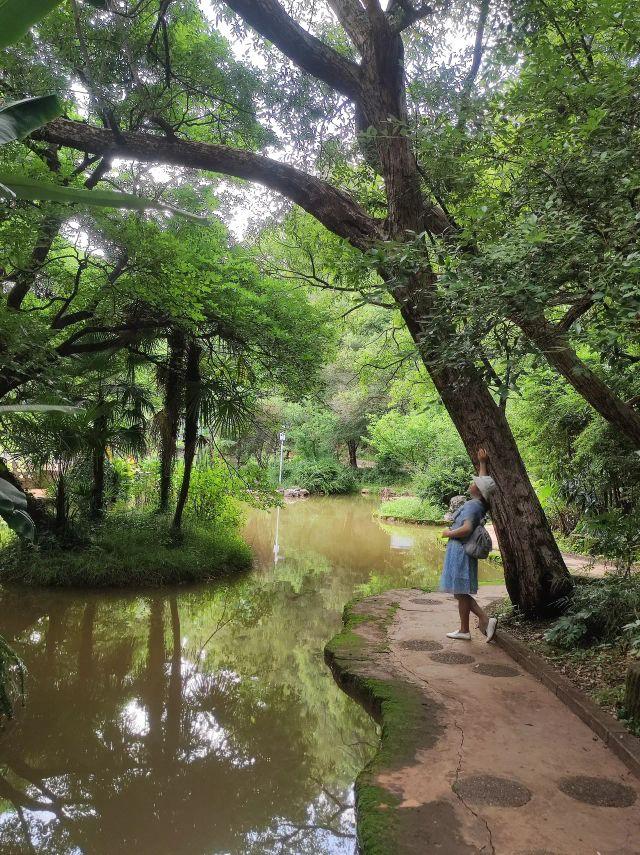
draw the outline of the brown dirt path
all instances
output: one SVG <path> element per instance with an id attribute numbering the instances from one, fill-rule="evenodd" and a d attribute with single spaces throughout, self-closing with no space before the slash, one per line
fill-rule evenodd
<path id="1" fill-rule="evenodd" d="M 398 589 L 374 598 L 376 605 L 398 603 L 394 618 L 387 627 L 383 666 L 405 682 L 420 688 L 425 705 L 437 718 L 438 739 L 433 739 L 434 727 L 428 728 L 410 763 L 378 773 L 376 783 L 399 797 L 398 816 L 411 816 L 411 822 L 399 822 L 407 831 L 398 844 L 398 853 L 483 854 L 509 855 L 640 855 L 640 783 L 594 733 L 542 684 L 522 670 L 507 654 L 475 631 L 471 642 L 447 640 L 445 633 L 457 627 L 455 602 L 445 595 Z M 482 587 L 479 599 L 487 603 L 505 592 L 501 586 Z M 366 599 L 357 605 L 358 612 L 367 612 Z"/>

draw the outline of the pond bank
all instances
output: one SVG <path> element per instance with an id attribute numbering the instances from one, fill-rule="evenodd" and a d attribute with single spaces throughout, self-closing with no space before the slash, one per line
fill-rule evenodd
<path id="1" fill-rule="evenodd" d="M 408 589 L 391 591 L 361 601 L 347 611 L 345 630 L 327 645 L 326 656 L 340 685 L 367 706 L 383 723 L 382 739 L 378 753 L 357 779 L 358 834 L 363 855 L 436 851 L 449 855 L 485 852 L 511 854 L 537 851 L 632 854 L 640 815 L 640 782 L 554 694 L 519 667 L 497 645 L 487 645 L 477 632 L 470 643 L 453 642 L 444 636 L 456 619 L 445 596 Z M 503 592 L 502 587 L 488 586 L 480 589 L 480 602 L 488 603 Z"/>

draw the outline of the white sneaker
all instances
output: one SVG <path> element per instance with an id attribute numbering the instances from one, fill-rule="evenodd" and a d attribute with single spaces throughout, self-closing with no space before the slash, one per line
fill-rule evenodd
<path id="1" fill-rule="evenodd" d="M 453 639 L 460 640 L 471 640 L 471 632 L 466 632 L 456 631 L 454 632 L 446 633 L 446 637 Z"/>
<path id="2" fill-rule="evenodd" d="M 487 626 L 486 635 L 486 641 L 489 642 L 492 640 L 495 635 L 496 630 L 497 626 L 497 618 L 490 618 Z"/>

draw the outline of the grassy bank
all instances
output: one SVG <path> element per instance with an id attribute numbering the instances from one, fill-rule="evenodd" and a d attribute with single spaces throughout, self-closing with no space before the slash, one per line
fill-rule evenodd
<path id="1" fill-rule="evenodd" d="M 191 520 L 185 524 L 182 542 L 177 546 L 171 540 L 168 519 L 154 514 L 130 513 L 110 514 L 103 523 L 90 532 L 87 544 L 76 548 L 61 547 L 54 544 L 44 544 L 34 548 L 11 539 L 0 551 L 0 583 L 36 586 L 69 587 L 106 587 L 151 586 L 208 581 L 232 572 L 249 568 L 252 559 L 249 548 L 234 530 L 226 531 L 210 526 L 201 526 Z"/>
<path id="2" fill-rule="evenodd" d="M 402 521 L 438 524 L 443 523 L 444 511 L 440 508 L 419 498 L 402 496 L 383 502 L 376 512 L 376 515 L 382 518 L 392 518 Z"/>

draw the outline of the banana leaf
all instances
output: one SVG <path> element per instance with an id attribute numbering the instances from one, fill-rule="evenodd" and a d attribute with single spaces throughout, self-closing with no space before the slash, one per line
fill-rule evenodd
<path id="1" fill-rule="evenodd" d="M 54 94 L 39 97 L 29 98 L 6 105 L 0 109 L 0 145 L 18 140 L 28 135 L 34 130 L 40 127 L 58 116 L 62 113 L 62 104 L 58 97 Z"/>
<path id="2" fill-rule="evenodd" d="M 15 173 L 0 172 L 0 183 L 11 195 L 21 199 L 83 204 L 92 207 L 106 207 L 139 210 L 154 209 L 170 211 L 197 222 L 208 222 L 208 218 L 187 212 L 160 201 L 156 201 L 126 193 L 96 189 L 90 190 L 79 188 L 61 186 Z"/>
<path id="3" fill-rule="evenodd" d="M 3 49 L 19 40 L 27 33 L 30 28 L 59 4 L 61 0 L 0 0 L 0 49 Z M 107 0 L 90 0 L 90 4 L 99 8 L 107 8 Z"/>
<path id="4" fill-rule="evenodd" d="M 33 521 L 26 511 L 27 505 L 26 495 L 3 478 L 0 478 L 0 516 L 7 524 L 21 538 L 33 541 L 35 536 L 35 526 Z"/>

